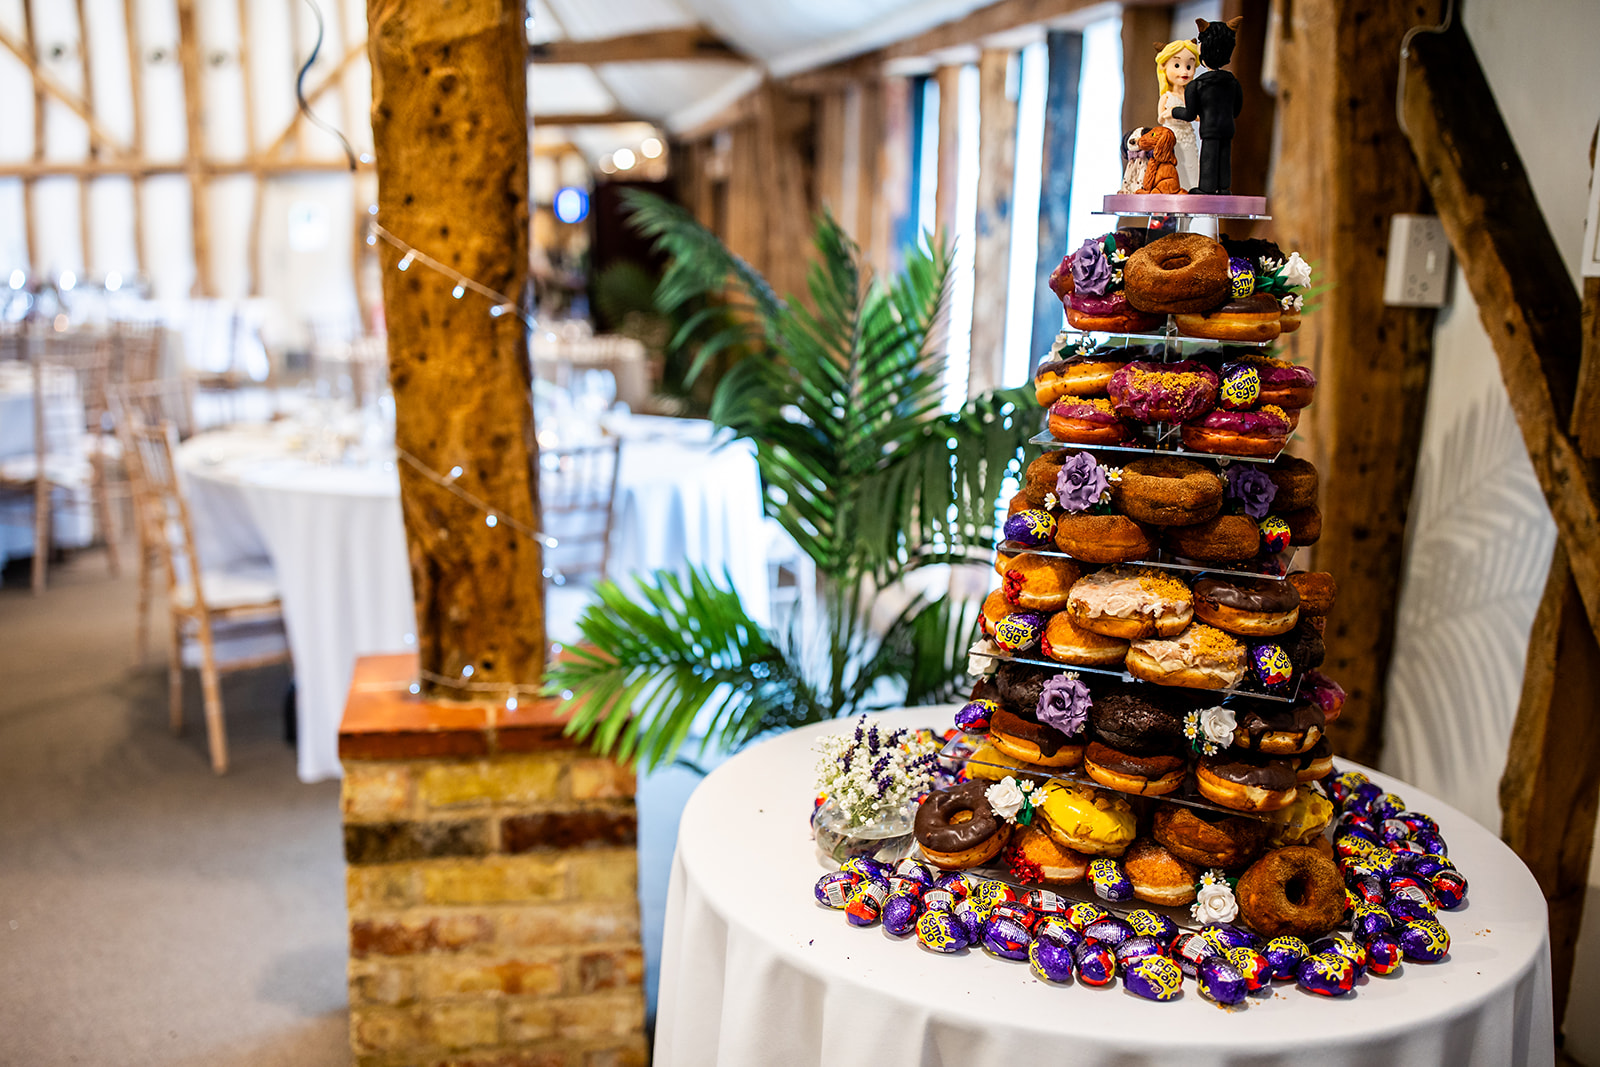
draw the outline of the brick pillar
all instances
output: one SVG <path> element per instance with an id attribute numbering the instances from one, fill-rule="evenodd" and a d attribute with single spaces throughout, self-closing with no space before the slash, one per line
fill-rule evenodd
<path id="1" fill-rule="evenodd" d="M 349 988 L 352 1047 L 358 1067 L 583 1067 L 646 1063 L 633 774 L 610 760 L 596 759 L 564 738 L 553 701 L 528 701 L 509 713 L 502 704 L 433 703 L 407 692 L 417 666 L 414 656 L 380 656 L 359 660 L 340 732 L 343 822 L 350 924 Z"/>

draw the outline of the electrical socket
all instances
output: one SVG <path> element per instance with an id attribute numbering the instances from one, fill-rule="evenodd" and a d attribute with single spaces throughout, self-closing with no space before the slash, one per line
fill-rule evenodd
<path id="1" fill-rule="evenodd" d="M 1441 307 L 1447 302 L 1448 286 L 1451 264 L 1451 250 L 1440 220 L 1435 215 L 1397 214 L 1392 216 L 1384 288 L 1385 303 L 1392 306 Z"/>

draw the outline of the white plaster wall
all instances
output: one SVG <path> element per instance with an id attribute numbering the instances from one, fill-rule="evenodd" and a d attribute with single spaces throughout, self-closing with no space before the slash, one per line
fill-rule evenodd
<path id="1" fill-rule="evenodd" d="M 1496 791 L 1520 692 L 1528 633 L 1543 587 L 1556 534 L 1513 418 L 1492 347 L 1458 269 L 1451 304 L 1441 315 L 1435 337 L 1435 358 L 1410 528 L 1386 731 L 1385 767 L 1469 812 L 1492 829 L 1500 824 Z M 1587 62 L 1600 35 L 1600 5 L 1590 0 L 1467 0 L 1460 12 L 1558 246 L 1576 281 L 1589 177 L 1588 147 L 1600 110 Z M 1588 1008 L 1600 1000 L 1600 888 L 1591 891 L 1567 1023 L 1567 1051 L 1582 1062 L 1600 1063 L 1600 1017 Z M 1600 886 L 1599 862 L 1591 871 L 1591 885 Z"/>

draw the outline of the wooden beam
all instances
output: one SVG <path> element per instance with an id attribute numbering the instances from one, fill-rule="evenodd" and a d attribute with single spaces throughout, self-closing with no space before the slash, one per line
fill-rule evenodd
<path id="1" fill-rule="evenodd" d="M 599 39 L 577 40 L 569 38 L 533 44 L 528 47 L 528 63 L 549 64 L 581 64 L 588 65 L 648 61 L 712 60 L 745 62 L 744 58 L 722 38 L 704 27 L 694 26 L 622 35 Z"/>
<path id="2" fill-rule="evenodd" d="M 658 124 L 658 120 L 627 111 L 611 111 L 600 113 L 567 113 L 545 114 L 531 113 L 529 119 L 535 129 L 546 127 L 567 126 L 592 126 L 631 123 L 643 123 Z"/>
<path id="3" fill-rule="evenodd" d="M 875 147 L 878 156 L 877 173 L 880 185 L 872 204 L 870 240 L 871 262 L 878 273 L 885 276 L 898 270 L 901 262 L 900 250 L 894 242 L 902 221 L 910 212 L 911 146 L 912 142 L 910 80 L 906 78 L 886 78 L 882 86 L 880 139 Z"/>
<path id="4" fill-rule="evenodd" d="M 33 127 L 32 160 L 36 166 L 44 160 L 46 131 L 44 99 L 44 86 L 38 75 L 38 65 L 36 59 L 36 37 L 33 10 L 33 0 L 22 0 L 26 54 L 20 53 L 33 75 Z M 40 259 L 34 184 L 30 177 L 23 180 L 23 195 L 25 234 L 30 270 L 37 273 L 45 269 Z M 36 581 L 42 581 L 42 571 L 36 571 Z"/>
<path id="5" fill-rule="evenodd" d="M 130 104 L 132 115 L 132 153 L 135 158 L 143 158 L 145 152 L 143 102 L 143 59 L 137 9 L 137 0 L 123 0 L 124 27 L 128 61 Z M 135 250 L 140 271 L 148 271 L 150 262 L 143 211 L 143 175 L 131 174 L 131 181 L 133 206 L 132 219 Z"/>
<path id="6" fill-rule="evenodd" d="M 1449 33 L 1420 35 L 1412 42 L 1404 109 L 1412 146 L 1499 361 L 1503 379 L 1592 625 L 1600 633 L 1600 479 L 1568 434 L 1574 412 L 1583 343 L 1581 304 L 1468 39 L 1457 24 Z"/>
<path id="7" fill-rule="evenodd" d="M 1017 108 L 1007 91 L 1008 68 L 1015 58 L 1010 51 L 984 50 L 979 58 L 979 167 L 974 252 L 974 288 L 968 392 L 972 398 L 1003 385 L 1004 346 L 1010 262 Z"/>
<path id="8" fill-rule="evenodd" d="M 1544 594 L 1529 636 L 1524 682 L 1499 791 L 1502 814 L 1502 836 L 1534 874 L 1548 902 L 1555 1025 L 1559 1033 L 1566 1012 L 1588 880 L 1600 787 L 1600 650 L 1572 574 L 1567 547 L 1557 542 Z"/>
<path id="9" fill-rule="evenodd" d="M 804 299 L 806 295 L 805 275 L 813 257 L 810 199 L 814 182 L 813 163 L 801 146 L 813 137 L 810 99 L 795 96 L 768 82 L 758 97 L 760 108 L 756 122 L 758 156 L 766 222 L 768 231 L 765 276 L 776 291 L 787 298 Z"/>
<path id="10" fill-rule="evenodd" d="M 249 0 L 236 0 L 235 10 L 238 27 L 237 43 L 242 94 L 242 100 L 246 154 L 252 156 L 257 152 L 252 63 L 249 47 L 250 31 Z M 264 181 L 258 176 L 252 184 L 252 203 L 246 250 L 247 292 L 252 296 L 260 296 L 262 273 L 261 255 L 264 200 Z"/>
<path id="11" fill-rule="evenodd" d="M 306 94 L 307 106 L 313 106 L 319 98 L 339 83 L 350 64 L 367 54 L 367 42 L 363 41 L 348 48 L 333 69 L 321 78 Z M 291 138 L 296 136 L 304 120 L 304 114 L 297 110 L 293 117 L 269 144 L 262 154 L 271 157 L 281 151 Z M 347 164 L 341 163 L 342 168 L 348 169 Z"/>
<path id="12" fill-rule="evenodd" d="M 1068 219 L 1073 179 L 1083 42 L 1081 32 L 1056 30 L 1047 34 L 1047 81 L 1034 302 L 1030 349 L 1030 378 L 1065 322 L 1062 302 L 1048 286 L 1048 277 L 1069 251 Z"/>
<path id="13" fill-rule="evenodd" d="M 1406 164 L 1405 140 L 1395 119 L 1396 51 L 1407 27 L 1427 20 L 1425 11 L 1380 0 L 1299 0 L 1287 7 L 1280 59 L 1281 152 L 1272 207 L 1278 239 L 1285 251 L 1296 250 L 1315 268 L 1314 285 L 1328 287 L 1301 328 L 1283 346 L 1286 356 L 1310 367 L 1319 379 L 1316 401 L 1303 417 L 1295 443 L 1321 471 L 1322 537 L 1307 563 L 1338 576 L 1341 606 L 1327 624 L 1325 670 L 1350 693 L 1345 712 L 1331 730 L 1335 751 L 1372 765 L 1381 746 L 1386 679 L 1393 647 L 1407 514 L 1416 467 L 1431 364 L 1434 311 L 1385 307 L 1380 284 L 1392 213 L 1427 211 L 1428 196 L 1419 171 Z M 1246 111 L 1241 124 L 1258 121 Z"/>
<path id="14" fill-rule="evenodd" d="M 1121 35 L 1123 66 L 1123 100 L 1121 129 L 1123 133 L 1138 127 L 1156 125 L 1159 117 L 1159 90 L 1155 70 L 1156 44 L 1164 45 L 1172 39 L 1173 8 L 1169 5 L 1129 6 L 1122 10 Z"/>
<path id="15" fill-rule="evenodd" d="M 944 49 L 982 43 L 984 38 L 1023 27 L 1047 22 L 1091 6 L 1099 0 L 1000 0 L 880 50 L 877 54 L 884 61 L 927 55 Z"/>
<path id="16" fill-rule="evenodd" d="M 767 190 L 762 186 L 761 160 L 756 119 L 752 118 L 730 129 L 730 162 L 727 187 L 727 232 L 723 239 L 728 248 L 764 275 L 768 262 L 769 219 L 766 210 Z"/>
<path id="17" fill-rule="evenodd" d="M 884 105 L 884 83 L 882 79 L 871 79 L 861 83 L 858 90 L 859 116 L 857 135 L 857 161 L 855 209 L 850 224 L 852 237 L 863 250 L 865 260 L 870 264 L 877 264 L 876 252 L 873 246 L 873 219 L 882 196 L 880 169 L 882 162 L 880 151 L 885 124 Z"/>
<path id="18" fill-rule="evenodd" d="M 527 331 L 518 314 L 491 315 L 483 298 L 452 298 L 453 278 L 418 264 L 403 273 L 396 269 L 402 251 L 381 243 L 390 371 L 395 403 L 397 448 L 435 472 L 463 469 L 454 485 L 493 505 L 505 520 L 490 526 L 481 512 L 404 461 L 399 465 L 402 503 L 411 567 L 423 694 L 453 700 L 465 695 L 433 679 L 463 679 L 481 684 L 538 685 L 547 656 L 541 546 L 514 526 L 537 528 L 539 509 Z M 529 237 L 525 0 L 462 0 L 451 5 L 368 0 L 368 32 L 371 38 L 373 130 L 381 223 L 400 238 L 521 305 L 528 299 Z M 441 180 L 440 160 L 452 160 L 448 181 Z"/>
<path id="19" fill-rule="evenodd" d="M 186 172 L 189 178 L 193 256 L 195 271 L 192 295 L 206 298 L 212 291 L 209 215 L 207 197 L 209 189 L 201 163 L 205 153 L 202 71 L 195 0 L 177 0 L 179 39 L 178 53 L 183 82 L 186 122 Z"/>
<path id="20" fill-rule="evenodd" d="M 349 173 L 346 159 L 283 159 L 203 160 L 193 165 L 186 159 L 158 161 L 144 161 L 128 157 L 120 160 L 82 161 L 53 161 L 0 164 L 0 178 L 22 179 L 26 180 L 56 177 L 96 177 L 119 176 L 137 179 L 160 175 L 187 174 L 194 167 L 205 177 L 251 174 L 271 176 L 302 173 Z M 373 170 L 373 163 L 358 163 L 358 170 Z"/>
<path id="21" fill-rule="evenodd" d="M 1589 460 L 1600 458 L 1600 277 L 1585 277 L 1582 301 L 1582 355 L 1574 405 L 1569 428 L 1582 455 Z M 1592 220 L 1591 227 L 1600 227 L 1600 220 Z"/>
<path id="22" fill-rule="evenodd" d="M 119 154 L 126 154 L 126 148 L 99 124 L 85 100 L 60 82 L 36 59 L 33 49 L 33 41 L 27 28 L 33 23 L 31 13 L 25 19 L 25 35 L 23 40 L 18 40 L 0 28 L 0 45 L 12 53 L 27 66 L 37 90 L 63 104 L 83 121 L 88 129 L 91 142 L 104 146 Z M 30 6 L 24 3 L 25 12 Z"/>
<path id="23" fill-rule="evenodd" d="M 80 63 L 83 99 L 92 118 L 94 106 L 93 70 L 85 0 L 74 0 L 74 8 L 78 26 Z M 93 216 L 91 196 L 91 179 L 82 177 L 78 183 L 80 222 L 81 259 L 83 271 L 87 274 L 93 272 Z M 106 531 L 107 547 L 111 554 L 113 570 L 118 571 L 116 538 L 114 532 Z M 92 137 L 89 144 L 89 157 L 94 160 L 100 156 L 100 144 Z"/>
<path id="24" fill-rule="evenodd" d="M 959 174 L 959 118 L 961 65 L 940 66 L 935 75 L 939 96 L 938 133 L 938 161 L 935 196 L 935 225 L 944 235 L 947 242 L 953 241 L 957 228 L 957 209 Z"/>
<path id="25" fill-rule="evenodd" d="M 1230 66 L 1241 86 L 1243 97 L 1242 114 L 1251 118 L 1239 126 L 1232 144 L 1232 168 L 1233 188 L 1246 195 L 1267 194 L 1275 119 L 1276 100 L 1262 85 L 1262 72 L 1271 0 L 1224 0 L 1223 20 L 1238 16 L 1245 18 L 1238 31 L 1237 44 Z M 1230 224 L 1229 232 L 1235 236 L 1260 236 L 1270 229 L 1270 222 Z"/>

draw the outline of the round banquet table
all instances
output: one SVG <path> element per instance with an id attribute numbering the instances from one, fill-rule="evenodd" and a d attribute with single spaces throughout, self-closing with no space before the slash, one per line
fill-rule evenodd
<path id="1" fill-rule="evenodd" d="M 715 769 L 692 795 L 681 820 L 668 898 L 654 1062 L 660 1067 L 749 1064 L 883 1067 L 908 1064 L 1013 1067 L 1035 1064 L 1114 1065 L 1405 1065 L 1549 1064 L 1554 1057 L 1546 903 L 1529 871 L 1504 844 L 1464 814 L 1393 779 L 1373 772 L 1372 778 L 1436 819 L 1471 887 L 1465 907 L 1440 915 L 1452 938 L 1451 954 L 1439 964 L 1406 963 L 1394 977 L 1366 976 L 1351 995 L 1330 1001 L 1281 982 L 1240 1010 L 1226 1011 L 1199 996 L 1191 979 L 1177 1002 L 1147 1002 L 1115 985 L 1101 988 L 1043 983 L 1023 964 L 971 950 L 947 958 L 874 927 L 858 928 L 814 901 L 812 885 L 822 873 L 806 824 L 815 789 L 813 742 L 843 728 L 838 721 L 801 728 L 755 746 Z M 878 717 L 891 726 L 918 727 L 948 722 L 954 707 L 901 710 Z"/>
<path id="2" fill-rule="evenodd" d="M 415 643 L 411 585 L 397 474 L 392 458 L 358 463 L 316 463 L 304 453 L 307 433 L 291 420 L 199 434 L 181 445 L 177 456 L 203 565 L 222 570 L 269 563 L 278 581 L 296 680 L 298 775 L 307 782 L 338 776 L 337 731 L 356 657 L 411 648 Z M 769 602 L 760 485 L 753 449 L 747 441 L 713 442 L 707 422 L 633 417 L 615 427 L 623 441 L 615 502 L 610 577 L 620 579 L 633 571 L 700 565 L 729 575 L 752 617 L 766 621 Z"/>
<path id="3" fill-rule="evenodd" d="M 35 426 L 32 364 L 20 361 L 0 362 L 0 467 L 13 460 L 31 460 L 35 453 Z M 80 453 L 84 447 L 84 409 L 75 374 L 61 367 L 46 367 L 47 381 L 44 400 L 46 425 L 52 452 Z M 87 483 L 79 486 L 56 488 L 52 502 L 52 544 L 76 549 L 90 544 L 94 533 L 92 501 Z M 30 492 L 6 494 L 0 498 L 0 567 L 11 558 L 33 555 L 33 496 Z"/>

